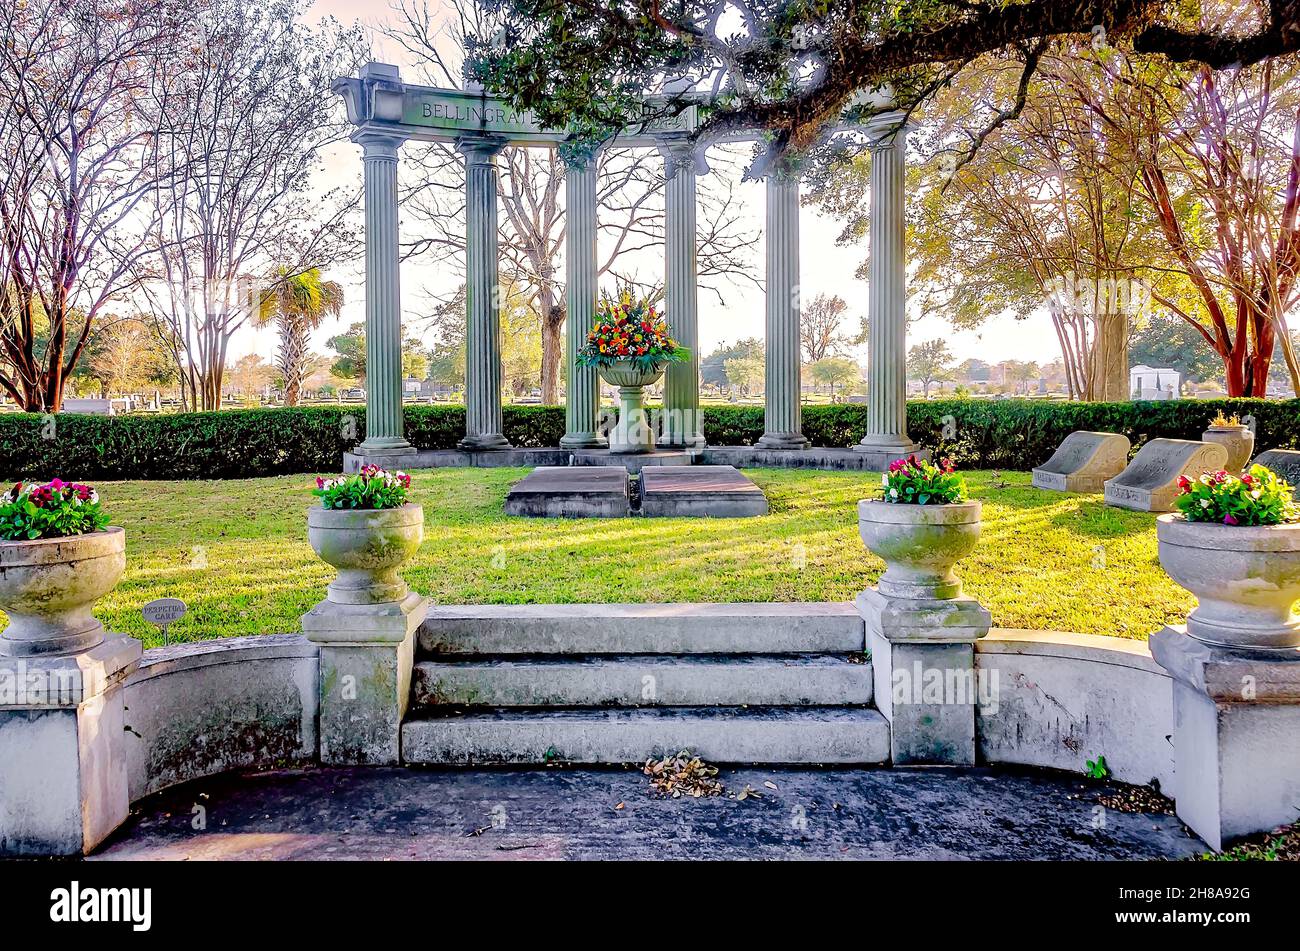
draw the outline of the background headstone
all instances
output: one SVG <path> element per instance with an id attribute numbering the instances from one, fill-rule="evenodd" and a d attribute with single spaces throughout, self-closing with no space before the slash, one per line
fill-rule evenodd
<path id="1" fill-rule="evenodd" d="M 1262 452 L 1254 459 L 1254 463 L 1269 469 L 1290 484 L 1293 488 L 1300 489 L 1300 451 L 1275 449 Z"/>
<path id="2" fill-rule="evenodd" d="M 1194 480 L 1204 473 L 1223 470 L 1227 463 L 1227 452 L 1222 446 L 1196 441 L 1161 438 L 1151 440 L 1142 447 L 1127 468 L 1119 475 L 1105 483 L 1104 496 L 1108 504 L 1140 511 L 1167 512 L 1173 510 L 1173 501 L 1180 493 L 1177 483 L 1181 475 Z"/>
<path id="3" fill-rule="evenodd" d="M 1083 431 L 1077 431 L 1068 435 L 1048 461 L 1040 467 L 1033 469 L 1032 484 L 1037 488 L 1060 491 L 1087 493 L 1101 492 L 1106 481 L 1120 474 L 1127 464 L 1131 441 L 1121 434 Z"/>

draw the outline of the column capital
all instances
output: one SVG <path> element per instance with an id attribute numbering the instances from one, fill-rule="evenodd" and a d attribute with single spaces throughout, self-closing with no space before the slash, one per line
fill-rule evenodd
<path id="1" fill-rule="evenodd" d="M 567 172 L 582 172 L 597 166 L 604 151 L 604 146 L 598 146 L 593 149 L 585 148 L 560 148 L 556 150 L 564 167 Z M 571 144 L 572 140 L 568 140 L 565 145 Z"/>
<path id="2" fill-rule="evenodd" d="M 363 161 L 397 161 L 399 150 L 406 140 L 405 136 L 391 132 L 363 128 L 352 134 L 351 141 L 363 147 Z"/>
<path id="3" fill-rule="evenodd" d="M 656 139 L 656 145 L 663 158 L 665 167 L 665 179 L 670 180 L 674 179 L 680 170 L 691 169 L 698 175 L 705 175 L 710 171 L 704 151 L 697 142 L 690 139 L 661 137 Z"/>
<path id="4" fill-rule="evenodd" d="M 874 116 L 863 125 L 862 130 L 868 140 L 868 149 L 873 152 L 891 149 L 899 142 L 905 142 L 906 136 L 911 128 L 907 121 L 907 114 L 901 111 L 894 111 Z"/>
<path id="5" fill-rule="evenodd" d="M 468 165 L 488 165 L 493 163 L 495 158 L 508 144 L 506 139 L 499 136 L 487 135 L 466 135 L 456 139 L 456 148 L 463 156 Z"/>

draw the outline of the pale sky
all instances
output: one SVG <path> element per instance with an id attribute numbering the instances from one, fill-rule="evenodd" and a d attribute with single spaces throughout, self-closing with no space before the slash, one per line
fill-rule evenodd
<path id="1" fill-rule="evenodd" d="M 1022 322 L 1006 317 L 991 318 L 980 332 L 954 332 L 944 319 L 911 313 L 909 344 L 944 336 L 958 362 L 971 356 L 993 362 L 1011 358 L 1047 362 L 1059 357 L 1059 347 L 1045 311 Z M 805 301 L 820 293 L 840 295 L 851 304 L 845 331 L 857 331 L 857 317 L 866 313 L 866 284 L 853 276 L 868 251 L 865 244 L 841 248 L 834 243 L 841 226 L 804 207 L 801 219 L 801 282 Z M 720 305 L 713 293 L 700 292 L 700 352 L 703 356 L 720 344 L 746 337 L 763 337 L 763 294 L 751 285 L 738 284 L 724 289 L 727 305 Z M 420 290 L 426 286 L 435 293 L 450 293 L 460 282 L 460 272 L 439 274 L 428 264 L 406 263 L 402 271 L 403 310 L 409 325 L 428 312 L 428 302 Z M 326 340 L 352 323 L 364 320 L 364 291 L 359 263 L 326 274 L 344 285 L 346 302 L 342 318 L 322 326 L 313 337 L 313 348 L 324 353 Z M 391 17 L 388 0 L 315 0 L 312 14 L 373 26 Z M 326 155 L 326 171 L 321 190 L 345 182 L 361 181 L 360 148 L 346 143 Z M 271 360 L 275 347 L 274 331 L 244 329 L 232 340 L 231 361 L 253 351 Z M 762 183 L 740 183 L 738 196 L 751 219 L 748 228 L 762 232 L 765 198 Z M 403 66 L 402 59 L 382 37 L 371 32 L 376 58 Z M 761 280 L 764 256 L 761 238 L 751 262 Z M 658 264 L 652 257 L 636 265 L 643 273 Z M 865 347 L 852 354 L 865 364 Z"/>

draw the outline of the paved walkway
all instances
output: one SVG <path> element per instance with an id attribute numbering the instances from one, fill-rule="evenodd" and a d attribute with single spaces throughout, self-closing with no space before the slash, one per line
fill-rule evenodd
<path id="1" fill-rule="evenodd" d="M 98 852 L 94 859 L 663 859 L 804 858 L 1175 859 L 1204 851 L 1205 847 L 1172 816 L 1113 811 L 1098 806 L 1098 787 L 1059 774 L 983 769 L 724 769 L 719 777 L 732 795 L 748 786 L 759 796 L 689 800 L 656 797 L 638 769 L 467 770 L 325 769 L 220 777 L 179 787 L 142 801 L 126 826 Z"/>

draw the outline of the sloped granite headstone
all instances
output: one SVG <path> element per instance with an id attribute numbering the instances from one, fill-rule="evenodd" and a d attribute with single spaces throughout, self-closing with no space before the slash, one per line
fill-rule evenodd
<path id="1" fill-rule="evenodd" d="M 1287 482 L 1294 488 L 1300 490 L 1300 451 L 1275 449 L 1262 452 L 1253 460 L 1254 464 L 1260 465 L 1272 471 Z"/>
<path id="2" fill-rule="evenodd" d="M 1101 492 L 1106 481 L 1120 474 L 1127 464 L 1130 445 L 1128 438 L 1120 434 L 1100 432 L 1076 431 L 1067 436 L 1047 462 L 1032 471 L 1032 485 L 1037 488 L 1059 491 L 1086 493 Z"/>
<path id="3" fill-rule="evenodd" d="M 1142 447 L 1127 468 L 1119 475 L 1105 483 L 1104 492 L 1105 501 L 1111 505 L 1140 511 L 1167 512 L 1173 510 L 1173 501 L 1180 493 L 1177 483 L 1180 476 L 1196 479 L 1205 472 L 1223 470 L 1227 463 L 1227 451 L 1219 445 L 1196 441 L 1160 438 L 1151 440 Z"/>

